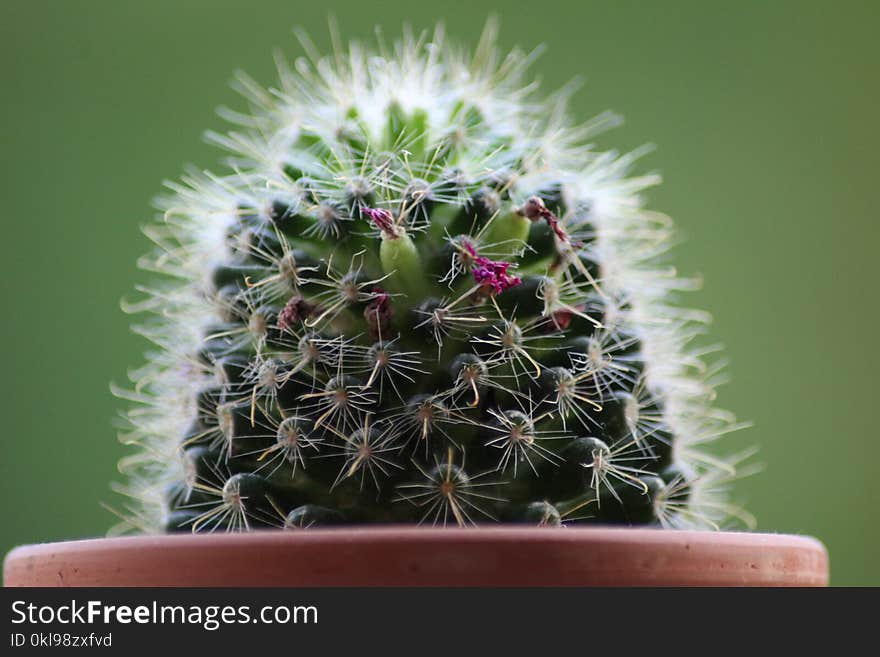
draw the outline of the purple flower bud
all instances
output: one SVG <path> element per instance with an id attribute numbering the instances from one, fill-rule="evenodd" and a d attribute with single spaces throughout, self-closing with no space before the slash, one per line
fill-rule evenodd
<path id="1" fill-rule="evenodd" d="M 484 290 L 489 291 L 495 294 L 499 294 L 510 288 L 521 284 L 522 280 L 520 277 L 509 274 L 508 269 L 512 264 L 504 261 L 493 261 L 487 258 L 480 256 L 475 259 L 475 266 L 472 272 L 475 282 L 483 286 Z"/>

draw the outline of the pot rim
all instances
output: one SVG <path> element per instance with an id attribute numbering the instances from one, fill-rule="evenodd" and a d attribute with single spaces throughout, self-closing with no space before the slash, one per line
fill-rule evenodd
<path id="1" fill-rule="evenodd" d="M 431 528 L 407 526 L 352 526 L 291 531 L 270 530 L 239 533 L 144 535 L 25 545 L 13 549 L 4 559 L 4 586 L 622 586 L 827 586 L 828 558 L 824 545 L 814 538 L 787 534 L 702 531 L 620 527 L 563 527 L 499 526 L 471 528 Z"/>

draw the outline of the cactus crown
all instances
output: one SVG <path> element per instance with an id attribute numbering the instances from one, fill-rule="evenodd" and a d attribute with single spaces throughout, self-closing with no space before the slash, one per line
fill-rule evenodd
<path id="1" fill-rule="evenodd" d="M 657 176 L 625 177 L 637 156 L 594 151 L 584 141 L 617 120 L 609 114 L 577 127 L 567 120 L 565 92 L 541 101 L 526 73 L 532 57 L 519 52 L 500 57 L 490 23 L 472 56 L 446 45 L 440 29 L 429 39 L 405 33 L 402 40 L 375 53 L 353 43 L 346 54 L 279 64 L 280 84 L 267 91 L 241 75 L 237 83 L 251 105 L 248 114 L 224 112 L 239 128 L 209 138 L 231 153 L 228 174 L 191 173 L 161 203 L 162 219 L 145 230 L 157 247 L 143 266 L 162 275 L 132 309 L 152 314 L 138 329 L 156 345 L 146 366 L 136 372 L 125 440 L 140 448 L 120 465 L 128 477 L 127 528 L 201 531 L 376 522 L 476 523 L 519 522 L 541 525 L 582 522 L 717 526 L 732 514 L 722 495 L 736 463 L 705 454 L 704 443 L 737 427 L 730 415 L 711 406 L 718 372 L 691 343 L 703 331 L 706 315 L 675 306 L 674 297 L 694 284 L 656 261 L 668 248 L 671 227 L 667 217 L 642 209 L 641 191 L 659 182 Z"/>

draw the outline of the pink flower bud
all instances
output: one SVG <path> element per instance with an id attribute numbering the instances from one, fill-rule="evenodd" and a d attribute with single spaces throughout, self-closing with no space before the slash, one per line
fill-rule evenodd
<path id="1" fill-rule="evenodd" d="M 362 211 L 373 223 L 377 227 L 390 238 L 397 238 L 398 236 L 392 213 L 388 209 L 364 207 Z"/>

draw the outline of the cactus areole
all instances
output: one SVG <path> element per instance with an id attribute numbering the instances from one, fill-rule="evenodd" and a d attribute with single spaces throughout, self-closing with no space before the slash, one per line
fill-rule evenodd
<path id="1" fill-rule="evenodd" d="M 190 172 L 160 202 L 160 217 L 145 230 L 156 249 L 142 264 L 154 277 L 130 308 L 143 314 L 137 329 L 155 345 L 134 375 L 124 439 L 134 451 L 120 466 L 126 476 L 122 531 L 202 532 L 378 523 L 449 525 L 508 523 L 543 526 L 594 523 L 713 529 L 749 517 L 724 501 L 739 459 L 709 455 L 707 442 L 738 427 L 731 415 L 712 406 L 718 373 L 701 338 L 707 317 L 678 305 L 679 293 L 695 286 L 664 261 L 672 230 L 667 216 L 643 208 L 642 192 L 658 182 L 657 175 L 630 176 L 639 153 L 598 152 L 587 142 L 618 120 L 609 113 L 579 126 L 568 119 L 565 92 L 541 98 L 529 70 L 530 54 L 498 54 L 491 25 L 471 55 L 446 44 L 441 31 L 372 49 L 356 44 L 334 56 L 279 64 L 279 82 L 266 90 L 242 75 L 237 82 L 249 105 L 245 112 L 223 112 L 237 126 L 208 138 L 229 152 L 220 173 Z"/>

